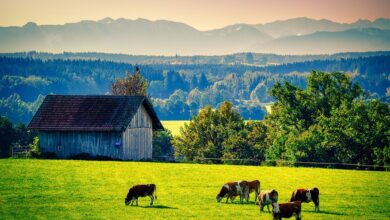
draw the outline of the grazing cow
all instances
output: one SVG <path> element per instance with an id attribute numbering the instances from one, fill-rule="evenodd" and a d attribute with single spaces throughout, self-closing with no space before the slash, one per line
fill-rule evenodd
<path id="1" fill-rule="evenodd" d="M 273 209 L 272 215 L 274 220 L 280 220 L 283 218 L 289 218 L 293 216 L 297 219 L 295 220 L 301 220 L 301 202 L 299 201 L 294 201 L 296 202 L 279 203 L 281 204 L 276 203 L 272 203 Z"/>
<path id="2" fill-rule="evenodd" d="M 136 185 L 130 188 L 126 198 L 125 199 L 125 204 L 129 206 L 130 202 L 132 207 L 134 201 L 136 201 L 136 205 L 138 206 L 138 197 L 142 197 L 149 196 L 151 200 L 149 205 L 153 205 L 154 199 L 157 199 L 156 189 L 156 185 L 154 184 L 145 184 L 141 185 Z"/>
<path id="3" fill-rule="evenodd" d="M 314 188 L 312 189 L 298 189 L 294 191 L 289 201 L 291 202 L 295 201 L 299 201 L 308 203 L 312 201 L 315 205 L 315 211 L 320 211 L 319 206 L 319 190 L 318 188 Z"/>
<path id="4" fill-rule="evenodd" d="M 260 182 L 259 180 L 255 180 L 253 181 L 248 181 L 249 192 L 248 195 L 248 201 L 249 199 L 249 194 L 253 192 L 255 192 L 255 205 L 258 198 L 260 191 Z"/>
<path id="5" fill-rule="evenodd" d="M 259 196 L 258 197 L 259 204 L 260 210 L 261 211 L 263 211 L 265 205 L 266 207 L 267 205 L 268 212 L 270 212 L 269 205 L 273 203 L 277 203 L 278 201 L 278 192 L 274 189 L 266 191 L 261 191 Z"/>
<path id="6" fill-rule="evenodd" d="M 229 182 L 224 184 L 221 189 L 218 195 L 216 196 L 217 202 L 220 202 L 225 196 L 226 198 L 226 204 L 230 198 L 231 200 L 232 203 L 234 199 L 237 195 L 240 196 L 240 203 L 244 203 L 243 202 L 244 197 L 248 203 L 248 197 L 249 191 L 248 182 L 246 181 L 239 181 L 237 182 Z"/>

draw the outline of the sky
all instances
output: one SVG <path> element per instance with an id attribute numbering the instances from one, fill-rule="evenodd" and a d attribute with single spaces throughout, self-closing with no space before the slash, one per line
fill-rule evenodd
<path id="1" fill-rule="evenodd" d="M 241 23 L 258 24 L 298 17 L 306 17 L 316 19 L 327 19 L 338 22 L 350 23 L 360 19 L 374 20 L 381 17 L 390 18 L 390 0 L 271 0 L 267 1 L 263 0 L 0 0 L 0 26 L 21 26 L 31 21 L 40 24 L 60 24 L 76 22 L 83 20 L 99 20 L 106 17 L 134 19 L 141 18 L 152 20 L 168 20 L 186 23 L 200 30 L 207 30 L 221 27 L 232 24 Z"/>

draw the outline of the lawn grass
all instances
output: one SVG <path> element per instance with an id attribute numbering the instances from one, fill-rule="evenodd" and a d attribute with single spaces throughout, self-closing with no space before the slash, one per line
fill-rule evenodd
<path id="1" fill-rule="evenodd" d="M 174 136 L 179 135 L 180 133 L 180 127 L 182 127 L 187 121 L 187 123 L 190 121 L 186 120 L 175 120 L 171 121 L 161 121 L 164 127 L 165 128 L 170 130 Z"/>
<path id="2" fill-rule="evenodd" d="M 253 166 L 213 165 L 137 162 L 108 162 L 90 161 L 2 159 L 0 163 L 0 219 L 157 219 L 186 219 L 190 218 L 207 219 L 272 219 L 268 213 L 260 213 L 258 207 L 253 204 L 234 204 L 216 203 L 215 196 L 224 182 L 242 179 L 251 180 L 260 179 L 262 189 L 276 188 L 279 192 L 279 202 L 287 201 L 294 189 L 301 187 L 318 187 L 320 191 L 320 213 L 314 213 L 314 203 L 303 204 L 302 219 L 390 219 L 390 172 L 342 170 L 311 168 L 269 167 Z M 130 186 L 138 183 L 156 183 L 158 198 L 154 206 L 150 207 L 148 198 L 140 198 L 138 207 L 124 206 L 124 199 Z M 253 202 L 253 193 L 250 198 Z"/>

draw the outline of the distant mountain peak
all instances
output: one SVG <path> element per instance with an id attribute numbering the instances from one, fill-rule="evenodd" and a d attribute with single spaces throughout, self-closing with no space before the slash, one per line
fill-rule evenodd
<path id="1" fill-rule="evenodd" d="M 104 18 L 98 21 L 100 23 L 109 24 L 113 22 L 114 20 L 115 22 L 115 20 L 109 17 L 105 17 L 107 18 Z"/>
<path id="2" fill-rule="evenodd" d="M 33 22 L 29 22 L 27 23 L 22 27 L 38 27 L 37 23 Z"/>

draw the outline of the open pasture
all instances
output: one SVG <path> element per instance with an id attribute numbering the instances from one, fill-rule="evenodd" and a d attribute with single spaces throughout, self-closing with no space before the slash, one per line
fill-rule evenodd
<path id="1" fill-rule="evenodd" d="M 60 160 L 30 160 L 6 159 L 0 161 L 0 219 L 158 219 L 271 219 L 271 215 L 266 212 L 260 213 L 258 207 L 253 204 L 254 194 L 251 194 L 251 204 L 238 204 L 238 198 L 234 204 L 217 203 L 215 197 L 224 182 L 243 179 L 247 180 L 260 179 L 262 189 L 276 188 L 279 192 L 279 202 L 287 201 L 291 195 L 292 191 L 300 187 L 318 187 L 320 191 L 320 213 L 314 213 L 314 203 L 303 204 L 302 219 L 390 219 L 390 172 L 384 172 L 305 168 L 275 167 L 220 165 L 212 165 L 136 162 L 112 162 Z M 140 198 L 138 207 L 125 206 L 124 199 L 130 186 L 142 183 L 156 183 L 158 199 L 152 207 L 149 206 L 149 198 Z"/>
<path id="2" fill-rule="evenodd" d="M 161 121 L 161 122 L 164 127 L 165 128 L 171 131 L 173 136 L 181 134 L 180 133 L 180 127 L 184 126 L 184 124 L 190 122 L 187 120 L 173 120 L 171 121 Z"/>

